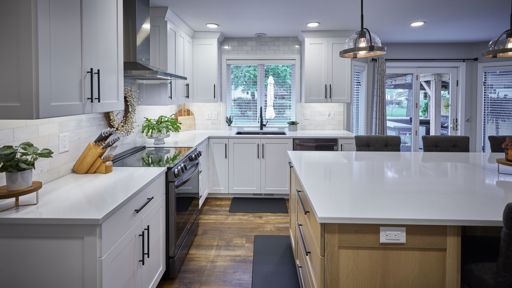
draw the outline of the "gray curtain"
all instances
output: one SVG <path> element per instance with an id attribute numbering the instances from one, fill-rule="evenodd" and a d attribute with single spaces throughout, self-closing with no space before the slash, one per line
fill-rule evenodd
<path id="1" fill-rule="evenodd" d="M 385 87 L 386 65 L 385 59 L 381 58 L 377 58 L 375 62 L 373 59 L 370 63 L 372 67 L 372 84 L 370 107 L 371 109 L 369 115 L 370 116 L 368 128 L 369 128 L 369 134 L 374 135 L 386 135 L 386 98 Z"/>

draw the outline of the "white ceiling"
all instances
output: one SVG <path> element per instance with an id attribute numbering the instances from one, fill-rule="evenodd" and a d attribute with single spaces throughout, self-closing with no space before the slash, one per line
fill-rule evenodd
<path id="1" fill-rule="evenodd" d="M 220 24 L 220 30 L 227 37 L 250 37 L 259 32 L 266 33 L 270 36 L 297 36 L 302 30 L 315 30 L 304 27 L 306 22 L 319 21 L 322 25 L 316 30 L 355 30 L 359 28 L 360 0 L 151 0 L 151 6 L 168 6 L 188 24 L 194 31 L 208 31 L 204 24 L 211 22 Z M 382 38 L 383 42 L 465 42 L 488 41 L 507 29 L 511 3 L 507 0 L 365 0 L 365 26 Z M 417 19 L 424 20 L 428 23 L 423 27 L 414 29 L 409 26 L 410 22 Z"/>

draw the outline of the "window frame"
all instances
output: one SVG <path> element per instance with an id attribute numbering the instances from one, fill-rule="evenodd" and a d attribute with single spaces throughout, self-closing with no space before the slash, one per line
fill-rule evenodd
<path id="1" fill-rule="evenodd" d="M 291 113 L 293 116 L 291 120 L 297 120 L 297 104 L 300 103 L 301 97 L 301 75 L 300 58 L 296 55 L 275 55 L 270 57 L 268 56 L 255 56 L 242 56 L 238 57 L 234 56 L 227 57 L 223 57 L 222 74 L 222 99 L 225 103 L 225 114 L 228 115 L 231 110 L 232 99 L 231 98 L 231 84 L 230 71 L 228 67 L 230 65 L 236 64 L 241 65 L 250 65 L 281 64 L 294 65 L 295 71 L 294 84 L 292 88 L 292 109 Z M 264 81 L 259 81 L 258 91 L 263 91 L 264 87 Z M 231 125 L 234 127 L 256 127 L 259 125 L 255 124 L 256 125 Z M 287 125 L 273 125 L 269 127 L 287 127 Z M 258 94 L 258 106 L 260 108 L 262 99 L 261 100 Z"/>

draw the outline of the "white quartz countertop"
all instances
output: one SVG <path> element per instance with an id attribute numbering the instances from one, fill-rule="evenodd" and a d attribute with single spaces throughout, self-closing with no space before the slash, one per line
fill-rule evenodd
<path id="1" fill-rule="evenodd" d="M 487 226 L 501 226 L 503 210 L 507 202 L 512 202 L 512 176 L 508 175 L 498 174 L 495 159 L 504 155 L 476 153 L 416 153 L 382 152 L 310 152 L 290 151 L 289 157 L 312 205 L 315 215 L 320 223 L 397 224 Z M 502 171 L 512 172 L 512 167 L 503 167 Z"/>
<path id="2" fill-rule="evenodd" d="M 178 133 L 174 133 L 169 137 L 165 139 L 165 144 L 156 146 L 154 145 L 152 140 L 148 140 L 146 144 L 147 147 L 195 147 L 208 138 L 281 138 L 279 139 L 288 138 L 345 138 L 352 139 L 353 135 L 351 132 L 343 130 L 304 130 L 293 132 L 286 131 L 287 135 L 236 135 L 237 129 L 233 128 L 232 130 L 201 130 L 183 131 Z M 277 129 L 265 128 L 265 131 L 271 131 Z M 258 130 L 256 128 L 252 130 Z"/>
<path id="3" fill-rule="evenodd" d="M 17 210 L 12 209 L 0 213 L 0 224 L 99 224 L 103 222 L 119 208 L 159 176 L 165 173 L 166 168 L 133 168 L 115 167 L 113 172 L 109 174 L 90 174 L 85 175 L 71 174 L 48 183 L 44 183 L 43 187 L 39 192 L 39 205 L 22 207 Z M 20 198 L 21 203 L 29 202 L 34 199 Z M 30 194 L 24 197 L 31 197 Z"/>

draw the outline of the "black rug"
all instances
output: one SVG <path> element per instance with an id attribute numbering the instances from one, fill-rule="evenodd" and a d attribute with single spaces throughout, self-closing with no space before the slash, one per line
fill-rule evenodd
<path id="1" fill-rule="evenodd" d="M 250 198 L 234 197 L 232 199 L 229 211 L 231 213 L 288 213 L 286 199 L 282 198 Z"/>
<path id="2" fill-rule="evenodd" d="M 294 258 L 291 243 L 289 236 L 273 235 L 255 235 L 254 240 L 252 278 L 252 288 L 296 288 L 300 287 Z"/>

